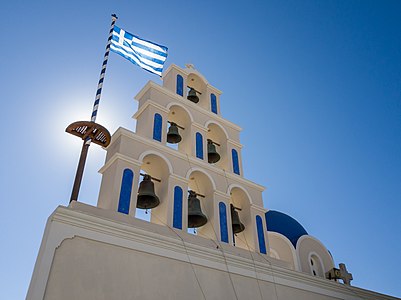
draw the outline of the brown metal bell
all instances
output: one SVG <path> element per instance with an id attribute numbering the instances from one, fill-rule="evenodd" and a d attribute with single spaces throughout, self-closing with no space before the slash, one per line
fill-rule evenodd
<path id="1" fill-rule="evenodd" d="M 154 183 L 153 183 L 150 175 L 144 175 L 143 181 L 141 182 L 138 190 L 137 203 L 136 207 L 142 209 L 151 209 L 159 205 L 160 201 L 154 191 Z"/>
<path id="2" fill-rule="evenodd" d="M 193 191 L 189 191 L 188 202 L 188 228 L 195 228 L 200 227 L 206 224 L 207 222 L 207 217 L 202 213 L 201 209 L 200 200 L 196 197 L 197 193 Z"/>
<path id="3" fill-rule="evenodd" d="M 199 97 L 197 95 L 196 91 L 191 86 L 187 96 L 187 99 L 195 103 L 198 103 L 199 101 Z"/>
<path id="4" fill-rule="evenodd" d="M 217 152 L 216 150 L 216 146 L 214 144 L 212 140 L 208 139 L 207 141 L 208 143 L 207 147 L 208 151 L 208 162 L 211 163 L 215 163 L 219 161 L 220 160 L 220 156 Z"/>
<path id="5" fill-rule="evenodd" d="M 178 128 L 176 123 L 172 122 L 171 121 L 170 126 L 167 135 L 167 142 L 173 144 L 179 143 L 182 139 L 180 135 L 179 134 Z"/>
<path id="6" fill-rule="evenodd" d="M 244 231 L 245 227 L 240 221 L 238 212 L 237 212 L 235 207 L 231 204 L 230 203 L 231 212 L 231 216 L 233 233 L 236 234 L 241 232 Z"/>

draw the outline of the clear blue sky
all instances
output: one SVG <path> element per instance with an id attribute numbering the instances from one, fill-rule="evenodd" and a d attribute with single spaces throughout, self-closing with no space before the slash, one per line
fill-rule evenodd
<path id="1" fill-rule="evenodd" d="M 241 137 L 245 177 L 267 187 L 263 195 L 266 208 L 283 211 L 297 219 L 309 233 L 322 241 L 332 253 L 336 264 L 344 262 L 353 274 L 355 286 L 401 297 L 400 277 L 401 257 L 401 1 L 195 1 L 155 1 L 39 1 L 8 1 L 2 4 L 3 12 L 0 22 L 4 31 L 1 46 L 0 90 L 2 107 L 1 188 L 2 192 L 0 218 L 2 228 L 0 281 L 2 299 L 21 299 L 25 297 L 47 218 L 58 205 L 67 205 L 70 194 L 81 144 L 80 140 L 63 132 L 67 125 L 76 120 L 89 120 L 112 13 L 119 15 L 118 25 L 128 31 L 169 47 L 167 65 L 192 63 L 213 85 L 222 90 L 221 107 L 223 116 L 244 128 Z M 134 130 L 135 123 L 131 118 L 137 107 L 133 97 L 149 79 L 161 83 L 159 78 L 131 64 L 116 54 L 111 54 L 97 121 L 113 132 L 120 126 Z M 104 163 L 105 152 L 94 144 L 90 150 L 80 197 L 81 201 L 96 205 L 101 177 L 97 172 Z"/>

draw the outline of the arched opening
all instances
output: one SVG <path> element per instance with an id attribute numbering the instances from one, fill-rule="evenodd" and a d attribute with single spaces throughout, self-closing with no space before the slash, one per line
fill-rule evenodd
<path id="1" fill-rule="evenodd" d="M 192 119 L 188 111 L 178 104 L 174 104 L 169 107 L 168 122 L 168 134 L 169 136 L 170 128 L 172 123 L 176 124 L 176 129 L 178 133 L 182 140 L 175 144 L 169 143 L 168 138 L 167 139 L 168 143 L 167 145 L 172 148 L 176 149 L 181 152 L 186 154 L 191 155 L 192 146 L 191 129 Z"/>
<path id="2" fill-rule="evenodd" d="M 250 200 L 248 195 L 242 188 L 233 186 L 230 190 L 230 196 L 231 200 L 230 202 L 234 207 L 238 215 L 240 222 L 244 225 L 245 229 L 241 232 L 234 234 L 233 232 L 233 242 L 236 247 L 239 247 L 244 249 L 253 251 L 252 247 L 253 243 L 253 226 L 251 218 L 250 205 Z M 231 218 L 230 226 L 232 226 L 233 219 Z"/>
<path id="3" fill-rule="evenodd" d="M 217 240 L 217 234 L 215 231 L 216 227 L 213 220 L 214 216 L 214 185 L 210 177 L 206 175 L 203 171 L 197 170 L 193 170 L 189 175 L 188 190 L 196 192 L 198 195 L 197 197 L 200 201 L 200 207 L 202 212 L 207 218 L 207 223 L 201 227 L 196 229 L 196 234 L 204 237 L 209 239 L 213 239 Z M 194 229 L 189 229 L 189 233 L 194 233 Z M 183 202 L 188 205 L 188 200 Z M 188 199 L 188 194 L 186 198 Z"/>
<path id="4" fill-rule="evenodd" d="M 154 188 L 154 192 L 160 201 L 159 205 L 151 209 L 141 209 L 137 208 L 136 211 L 135 217 L 155 223 L 165 225 L 167 224 L 167 207 L 168 185 L 169 175 L 170 171 L 167 162 L 159 155 L 154 153 L 150 153 L 143 157 L 143 163 L 141 167 L 140 176 L 139 182 L 143 181 L 144 177 L 143 174 L 151 175 Z M 139 194 L 141 192 L 139 187 L 138 192 Z"/>
<path id="5" fill-rule="evenodd" d="M 199 102 L 195 105 L 198 105 L 203 108 L 207 110 L 209 110 L 210 105 L 209 102 L 208 96 L 206 94 L 207 90 L 206 88 L 207 86 L 205 81 L 199 76 L 194 73 L 190 73 L 187 78 L 187 86 L 188 84 L 187 95 L 191 87 L 194 91 L 195 89 L 197 95 L 199 99 Z"/>
<path id="6" fill-rule="evenodd" d="M 227 135 L 226 133 L 221 126 L 215 123 L 214 123 L 209 122 L 207 126 L 208 130 L 207 137 L 208 142 L 211 141 L 213 142 L 214 148 L 217 152 L 220 157 L 220 158 L 217 162 L 213 163 L 220 168 L 227 170 L 228 170 L 227 144 Z M 210 155 L 209 150 L 209 146 L 208 149 L 208 155 Z"/>

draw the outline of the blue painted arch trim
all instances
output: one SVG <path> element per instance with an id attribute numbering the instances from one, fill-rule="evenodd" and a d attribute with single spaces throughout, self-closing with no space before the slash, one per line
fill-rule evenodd
<path id="1" fill-rule="evenodd" d="M 211 96 L 211 111 L 216 114 L 218 113 L 217 106 L 217 100 L 216 95 L 212 93 Z"/>
<path id="2" fill-rule="evenodd" d="M 119 200 L 118 207 L 118 212 L 124 213 L 125 214 L 129 214 L 130 202 L 131 194 L 132 190 L 132 186 L 134 174 L 132 170 L 125 168 L 123 172 L 122 180 L 121 184 Z"/>
<path id="3" fill-rule="evenodd" d="M 234 173 L 240 175 L 239 159 L 237 150 L 236 149 L 232 149 L 232 155 L 233 171 Z"/>
<path id="4" fill-rule="evenodd" d="M 183 191 L 181 187 L 177 186 L 175 186 L 174 191 L 174 201 L 173 220 L 173 227 L 178 229 L 182 229 L 182 214 L 183 216 L 182 210 L 183 204 L 182 206 L 183 198 Z"/>
<path id="5" fill-rule="evenodd" d="M 158 141 L 161 142 L 162 136 L 162 124 L 163 120 L 161 115 L 157 113 L 155 113 L 154 118 L 153 135 L 153 139 Z"/>
<path id="6" fill-rule="evenodd" d="M 227 216 L 227 212 L 225 203 L 221 202 L 219 204 L 219 208 L 220 226 L 220 231 L 221 241 L 227 243 L 229 242 L 228 235 Z"/>
<path id="7" fill-rule="evenodd" d="M 257 217 L 256 215 L 256 221 L 257 233 L 258 237 L 259 249 L 260 253 L 267 254 L 266 247 L 265 239 L 264 235 L 263 224 L 262 218 L 258 215 Z"/>
<path id="8" fill-rule="evenodd" d="M 179 74 L 177 75 L 176 88 L 176 93 L 181 96 L 183 96 L 183 90 L 184 92 L 183 85 L 183 77 Z"/>
<path id="9" fill-rule="evenodd" d="M 203 159 L 203 138 L 201 133 L 197 132 L 196 135 L 196 157 L 202 159 Z"/>

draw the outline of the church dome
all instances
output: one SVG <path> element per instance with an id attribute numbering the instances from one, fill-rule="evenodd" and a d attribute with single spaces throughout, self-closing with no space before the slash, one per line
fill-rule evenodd
<path id="1" fill-rule="evenodd" d="M 300 237 L 304 235 L 308 235 L 307 231 L 303 227 L 300 223 L 290 216 L 286 214 L 273 210 L 269 210 L 265 215 L 267 227 L 268 231 L 276 232 L 281 234 L 288 238 L 294 246 L 295 249 L 297 242 Z"/>

